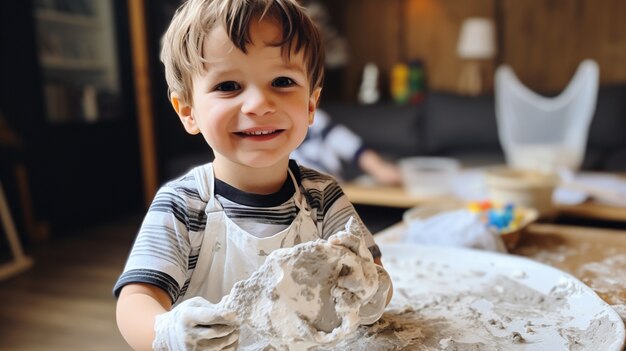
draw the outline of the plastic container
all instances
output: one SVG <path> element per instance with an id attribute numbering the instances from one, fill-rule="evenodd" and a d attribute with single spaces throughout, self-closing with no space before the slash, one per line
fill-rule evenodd
<path id="1" fill-rule="evenodd" d="M 561 167 L 578 171 L 584 158 L 589 128 L 595 110 L 598 87 L 599 68 L 594 60 L 585 60 L 581 64 L 566 88 L 556 97 L 547 97 L 537 94 L 522 84 L 509 66 L 503 65 L 497 69 L 495 79 L 496 115 L 500 142 L 504 150 L 508 166 L 513 168 L 539 171 L 545 173 L 556 173 Z"/>
<path id="2" fill-rule="evenodd" d="M 404 187 L 409 194 L 416 197 L 425 198 L 439 197 L 447 195 L 452 192 L 454 179 L 460 168 L 460 163 L 455 159 L 440 157 L 412 157 L 401 159 L 399 163 L 403 178 Z"/>
<path id="3" fill-rule="evenodd" d="M 556 210 L 552 200 L 554 191 L 559 181 L 557 176 L 534 171 L 519 170 L 506 167 L 494 167 L 486 170 L 485 178 L 490 200 L 494 202 L 504 204 L 511 203 L 520 206 L 537 209 L 540 217 L 548 218 L 552 217 L 556 214 Z"/>

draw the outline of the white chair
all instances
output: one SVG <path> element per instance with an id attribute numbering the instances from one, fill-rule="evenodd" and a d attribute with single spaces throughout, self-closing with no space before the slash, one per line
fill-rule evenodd
<path id="1" fill-rule="evenodd" d="M 534 170 L 549 173 L 564 168 L 574 171 L 579 169 L 584 157 L 589 127 L 595 111 L 599 77 L 599 68 L 595 61 L 589 59 L 582 62 L 566 88 L 557 97 L 545 97 L 532 91 L 521 83 L 509 65 L 501 65 L 495 72 L 495 90 L 496 112 L 499 137 L 508 165 L 513 168 Z"/>

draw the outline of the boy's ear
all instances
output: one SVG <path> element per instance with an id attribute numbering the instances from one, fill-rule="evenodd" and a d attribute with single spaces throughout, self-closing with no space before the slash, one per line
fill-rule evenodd
<path id="1" fill-rule="evenodd" d="M 310 96 L 309 101 L 308 109 L 309 117 L 308 119 L 309 125 L 312 125 L 314 121 L 314 114 L 318 104 L 321 92 L 321 87 L 317 87 L 319 88 L 314 89 Z"/>
<path id="2" fill-rule="evenodd" d="M 180 96 L 176 93 L 172 93 L 170 100 L 173 107 L 180 119 L 186 131 L 190 134 L 195 135 L 200 132 L 192 113 L 192 107 L 182 100 Z"/>

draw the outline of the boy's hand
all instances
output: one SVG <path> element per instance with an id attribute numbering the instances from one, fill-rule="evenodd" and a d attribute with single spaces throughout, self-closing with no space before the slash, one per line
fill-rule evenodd
<path id="1" fill-rule="evenodd" d="M 342 246 L 351 251 L 358 256 L 366 260 L 372 261 L 373 259 L 370 252 L 367 248 L 363 239 L 366 234 L 364 230 L 359 223 L 354 217 L 350 217 L 345 226 L 345 230 L 336 233 L 330 236 L 327 240 L 332 244 Z"/>
<path id="2" fill-rule="evenodd" d="M 386 306 L 391 285 L 391 281 L 390 277 L 386 271 L 382 266 L 376 265 L 379 283 L 377 291 L 374 295 L 366 304 L 362 306 L 359 312 L 359 316 L 361 320 L 361 324 L 367 325 L 372 324 L 380 319 Z"/>
<path id="3" fill-rule="evenodd" d="M 346 248 L 358 256 L 361 256 L 360 252 L 361 238 L 353 234 L 345 232 L 341 232 L 331 236 L 328 241 L 332 244 L 342 246 Z"/>
<path id="4" fill-rule="evenodd" d="M 357 236 L 347 233 L 342 233 L 334 237 L 329 238 L 329 242 L 333 244 L 345 247 L 353 253 L 355 259 L 344 261 L 344 268 L 347 272 L 346 276 L 341 276 L 338 280 L 338 287 L 348 290 L 356 297 L 361 300 L 362 306 L 359 312 L 359 316 L 361 320 L 361 324 L 369 325 L 377 321 L 382 315 L 386 306 L 391 283 L 390 277 L 384 268 L 374 263 L 368 250 L 365 248 L 369 257 L 369 262 L 364 262 L 360 253 L 364 245 L 360 245 L 361 241 Z"/>
<path id="5" fill-rule="evenodd" d="M 359 312 L 361 320 L 361 324 L 371 324 L 377 321 L 381 316 L 387 304 L 387 299 L 391 285 L 391 280 L 385 269 L 381 266 L 375 264 L 371 254 L 364 243 L 362 229 L 352 217 L 345 226 L 346 230 L 333 235 L 327 240 L 332 244 L 342 246 L 346 248 L 354 254 L 357 258 L 356 260 L 348 260 L 347 268 L 350 273 L 345 276 L 340 277 L 338 281 L 338 286 L 351 292 L 364 302 Z"/>
<path id="6" fill-rule="evenodd" d="M 155 338 L 152 346 L 155 351 L 213 350 L 236 350 L 238 342 L 239 333 L 235 311 L 225 311 L 218 306 L 200 297 L 195 297 L 181 303 L 170 311 L 155 317 Z"/>
<path id="7" fill-rule="evenodd" d="M 376 282 L 376 271 L 373 266 L 373 262 L 369 253 L 369 264 L 363 261 L 368 261 L 367 256 L 363 257 L 361 240 L 358 236 L 345 232 L 341 232 L 331 236 L 327 241 L 332 244 L 343 247 L 349 251 L 344 256 L 342 262 L 343 267 L 337 282 L 337 286 L 350 292 L 357 298 L 362 301 L 366 301 L 374 294 Z M 365 248 L 368 253 L 370 252 Z"/>

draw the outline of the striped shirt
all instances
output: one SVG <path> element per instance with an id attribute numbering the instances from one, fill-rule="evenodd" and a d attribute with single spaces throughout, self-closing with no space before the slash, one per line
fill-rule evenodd
<path id="1" fill-rule="evenodd" d="M 174 304 L 185 294 L 198 258 L 205 228 L 207 199 L 201 199 L 197 181 L 193 170 L 183 176 L 164 185 L 157 193 L 142 224 L 124 269 L 114 288 L 114 294 L 118 297 L 122 286 L 133 283 L 145 283 L 157 286 L 167 292 Z M 258 237 L 267 237 L 282 231 L 292 223 L 299 211 L 295 204 L 295 189 L 292 181 L 289 177 L 280 190 L 274 194 L 264 195 L 245 193 L 219 180 L 215 179 L 215 196 L 224 209 L 226 216 L 247 232 Z M 324 239 L 343 229 L 350 216 L 354 216 L 365 229 L 360 218 L 334 178 L 311 169 L 298 165 L 292 159 L 289 166 L 305 196 L 309 207 L 317 210 L 315 219 L 318 231 Z M 381 255 L 369 231 L 365 228 L 367 245 L 375 258 Z"/>

